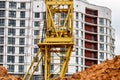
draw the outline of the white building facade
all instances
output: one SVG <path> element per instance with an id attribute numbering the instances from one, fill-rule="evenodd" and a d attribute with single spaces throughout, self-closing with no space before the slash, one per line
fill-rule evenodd
<path id="1" fill-rule="evenodd" d="M 9 73 L 14 74 L 24 75 L 24 74 L 27 70 L 34 56 L 38 49 L 37 44 L 36 46 L 37 41 L 37 37 L 41 38 L 44 33 L 43 31 L 43 27 L 45 24 L 45 9 L 44 2 L 41 0 L 1 0 L 0 3 L 0 66 L 4 66 L 8 69 Z M 75 48 L 74 46 L 75 52 L 73 52 L 71 58 L 68 68 L 67 73 L 68 75 L 82 70 L 93 64 L 98 64 L 105 60 L 109 58 L 113 58 L 115 54 L 114 51 L 115 45 L 114 47 L 115 35 L 115 31 L 113 27 L 111 25 L 111 10 L 105 7 L 103 7 L 91 4 L 86 1 L 76 0 L 74 2 L 74 20 Z M 42 68 L 40 65 L 39 68 L 36 70 L 34 80 L 38 80 L 39 74 L 40 73 L 42 73 Z M 54 70 L 56 66 L 57 65 L 53 64 L 51 69 Z"/>

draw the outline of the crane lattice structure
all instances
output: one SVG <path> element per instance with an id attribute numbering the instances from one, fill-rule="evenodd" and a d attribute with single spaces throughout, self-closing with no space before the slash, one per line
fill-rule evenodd
<path id="1" fill-rule="evenodd" d="M 59 63 L 61 68 L 59 73 L 59 77 L 62 79 L 65 75 L 68 65 L 73 48 L 74 43 L 73 32 L 73 0 L 45 0 L 46 12 L 46 22 L 45 31 L 45 35 L 43 39 L 43 41 L 38 43 L 39 50 L 31 64 L 28 70 L 25 75 L 23 80 L 25 80 L 27 75 L 32 67 L 36 59 L 40 54 L 41 56 L 41 57 L 34 68 L 34 69 L 30 75 L 28 79 L 29 80 L 31 80 L 31 78 L 33 75 L 36 69 L 39 65 L 42 60 L 43 60 L 44 68 L 44 73 L 43 71 L 44 76 L 44 80 L 50 80 L 52 79 L 50 75 L 51 75 L 51 71 L 50 70 L 52 62 L 51 60 L 51 56 L 52 54 L 56 54 L 59 55 L 61 63 Z M 63 56 L 60 56 L 61 55 Z"/>

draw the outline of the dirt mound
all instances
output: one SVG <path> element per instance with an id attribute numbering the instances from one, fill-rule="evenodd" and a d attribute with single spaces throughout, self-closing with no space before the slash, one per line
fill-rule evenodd
<path id="1" fill-rule="evenodd" d="M 61 80 L 120 80 L 120 56 L 116 56 L 115 58 L 111 60 L 107 60 L 102 63 L 98 65 L 94 65 L 90 67 L 83 71 L 76 73 L 75 73 L 71 76 L 70 77 L 66 77 L 62 79 Z M 55 80 L 60 80 L 59 78 Z"/>
<path id="2" fill-rule="evenodd" d="M 22 80 L 20 77 L 16 76 L 8 75 L 7 70 L 8 69 L 3 68 L 5 67 L 0 66 L 0 80 Z"/>

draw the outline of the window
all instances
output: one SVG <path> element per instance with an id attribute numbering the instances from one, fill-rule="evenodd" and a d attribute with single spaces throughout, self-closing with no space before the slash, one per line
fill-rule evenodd
<path id="1" fill-rule="evenodd" d="M 20 45 L 24 45 L 25 43 L 25 39 L 24 38 L 20 38 L 19 41 L 19 42 Z"/>
<path id="2" fill-rule="evenodd" d="M 45 20 L 46 18 L 46 13 L 44 11 L 42 14 L 43 18 L 41 18 Z"/>
<path id="3" fill-rule="evenodd" d="M 76 66 L 76 72 L 78 72 L 78 66 Z"/>
<path id="4" fill-rule="evenodd" d="M 83 65 L 83 58 L 81 58 L 81 65 Z"/>
<path id="5" fill-rule="evenodd" d="M 0 37 L 0 44 L 4 44 L 4 37 Z"/>
<path id="6" fill-rule="evenodd" d="M 11 37 L 8 37 L 8 44 L 15 44 L 15 38 Z"/>
<path id="7" fill-rule="evenodd" d="M 4 28 L 0 28 L 0 35 L 4 35 Z"/>
<path id="8" fill-rule="evenodd" d="M 81 18 L 83 21 L 83 14 L 81 14 Z"/>
<path id="9" fill-rule="evenodd" d="M 83 29 L 83 22 L 81 22 L 81 29 Z"/>
<path id="10" fill-rule="evenodd" d="M 16 20 L 9 19 L 8 24 L 8 26 L 16 26 Z"/>
<path id="11" fill-rule="evenodd" d="M 81 40 L 81 47 L 83 47 L 83 40 Z"/>
<path id="12" fill-rule="evenodd" d="M 100 33 L 102 33 L 103 35 L 104 31 L 104 27 L 100 27 Z"/>
<path id="13" fill-rule="evenodd" d="M 8 55 L 7 58 L 7 62 L 10 63 L 14 63 L 15 61 L 15 56 Z"/>
<path id="14" fill-rule="evenodd" d="M 81 49 L 81 56 L 83 56 L 83 49 Z"/>
<path id="15" fill-rule="evenodd" d="M 100 41 L 103 42 L 104 42 L 104 35 L 100 35 Z"/>
<path id="16" fill-rule="evenodd" d="M 24 63 L 24 56 L 19 56 L 19 63 Z"/>
<path id="17" fill-rule="evenodd" d="M 80 31 L 76 30 L 76 36 L 79 37 L 79 32 Z"/>
<path id="18" fill-rule="evenodd" d="M 81 38 L 83 38 L 83 31 L 81 31 Z"/>
<path id="19" fill-rule="evenodd" d="M 66 18 L 67 14 L 65 13 L 61 13 L 61 18 Z M 52 17 L 55 18 L 55 15 Z"/>
<path id="20" fill-rule="evenodd" d="M 25 2 L 21 2 L 20 5 L 20 6 L 21 9 L 25 9 L 26 7 L 26 3 Z"/>
<path id="21" fill-rule="evenodd" d="M 18 66 L 19 68 L 19 72 L 24 72 L 24 65 L 20 65 Z"/>
<path id="22" fill-rule="evenodd" d="M 39 12 L 35 12 L 35 18 L 40 18 L 40 13 Z"/>
<path id="23" fill-rule="evenodd" d="M 5 26 L 5 19 L 0 19 L 0 26 Z"/>
<path id="24" fill-rule="evenodd" d="M 15 29 L 9 28 L 8 29 L 8 35 L 15 35 L 16 31 Z"/>
<path id="25" fill-rule="evenodd" d="M 76 28 L 78 28 L 79 24 L 77 20 L 76 23 Z"/>
<path id="26" fill-rule="evenodd" d="M 99 53 L 99 58 L 102 59 L 104 59 L 104 53 L 102 52 Z"/>
<path id="27" fill-rule="evenodd" d="M 99 23 L 100 25 L 104 25 L 104 19 L 103 18 L 99 18 Z"/>
<path id="28" fill-rule="evenodd" d="M 16 11 L 9 11 L 9 17 L 17 18 L 16 17 Z"/>
<path id="29" fill-rule="evenodd" d="M 0 46 L 0 53 L 3 53 L 4 47 L 5 46 Z"/>
<path id="30" fill-rule="evenodd" d="M 3 62 L 3 55 L 0 55 L 0 62 Z"/>
<path id="31" fill-rule="evenodd" d="M 39 30 L 34 30 L 34 35 L 39 35 Z"/>
<path id="32" fill-rule="evenodd" d="M 25 20 L 20 20 L 20 27 L 25 27 Z"/>
<path id="33" fill-rule="evenodd" d="M 76 13 L 76 19 L 80 18 L 79 17 L 79 13 L 77 11 Z"/>
<path id="34" fill-rule="evenodd" d="M 55 65 L 51 64 L 50 69 L 51 73 L 52 72 L 54 71 L 54 66 Z"/>
<path id="35" fill-rule="evenodd" d="M 40 25 L 39 21 L 35 21 L 34 24 L 35 27 L 39 27 Z"/>
<path id="36" fill-rule="evenodd" d="M 19 54 L 24 54 L 24 47 L 19 47 Z"/>
<path id="37" fill-rule="evenodd" d="M 76 55 L 78 55 L 79 51 L 78 52 L 78 48 L 76 48 Z"/>
<path id="38" fill-rule="evenodd" d="M 20 18 L 25 18 L 25 11 L 21 11 L 20 14 Z"/>
<path id="39" fill-rule="evenodd" d="M 5 8 L 5 1 L 0 1 L 0 8 Z"/>
<path id="40" fill-rule="evenodd" d="M 25 34 L 25 29 L 20 29 L 20 36 L 24 36 Z"/>
<path id="41" fill-rule="evenodd" d="M 100 50 L 104 50 L 104 44 L 100 44 Z"/>
<path id="42" fill-rule="evenodd" d="M 76 62 L 78 65 L 79 62 L 79 58 L 77 56 L 76 58 Z"/>
<path id="43" fill-rule="evenodd" d="M 34 53 L 37 53 L 38 49 L 39 48 L 34 48 Z"/>
<path id="44" fill-rule="evenodd" d="M 5 10 L 0 10 L 0 17 L 5 17 Z"/>
<path id="45" fill-rule="evenodd" d="M 39 41 L 39 39 L 34 39 L 34 44 L 37 44 Z"/>
<path id="46" fill-rule="evenodd" d="M 14 65 L 8 65 L 8 71 L 10 72 L 14 72 Z"/>
<path id="47" fill-rule="evenodd" d="M 16 8 L 17 5 L 16 2 L 9 2 L 9 8 Z"/>
<path id="48" fill-rule="evenodd" d="M 78 46 L 79 42 L 78 38 L 77 40 L 76 38 L 76 46 Z"/>
<path id="49" fill-rule="evenodd" d="M 15 52 L 15 47 L 13 46 L 8 46 L 7 49 L 8 49 L 8 53 L 10 53 L 14 54 Z"/>

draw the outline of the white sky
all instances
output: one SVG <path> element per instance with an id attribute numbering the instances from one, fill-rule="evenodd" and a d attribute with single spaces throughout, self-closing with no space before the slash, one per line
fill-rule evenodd
<path id="1" fill-rule="evenodd" d="M 118 56 L 118 53 L 120 56 L 120 0 L 87 0 L 89 3 L 94 4 L 101 6 L 104 6 L 110 8 L 112 11 L 112 23 L 113 29 L 114 27 L 116 31 L 115 32 L 116 38 L 115 45 L 116 49 L 115 47 L 115 52 Z"/>

